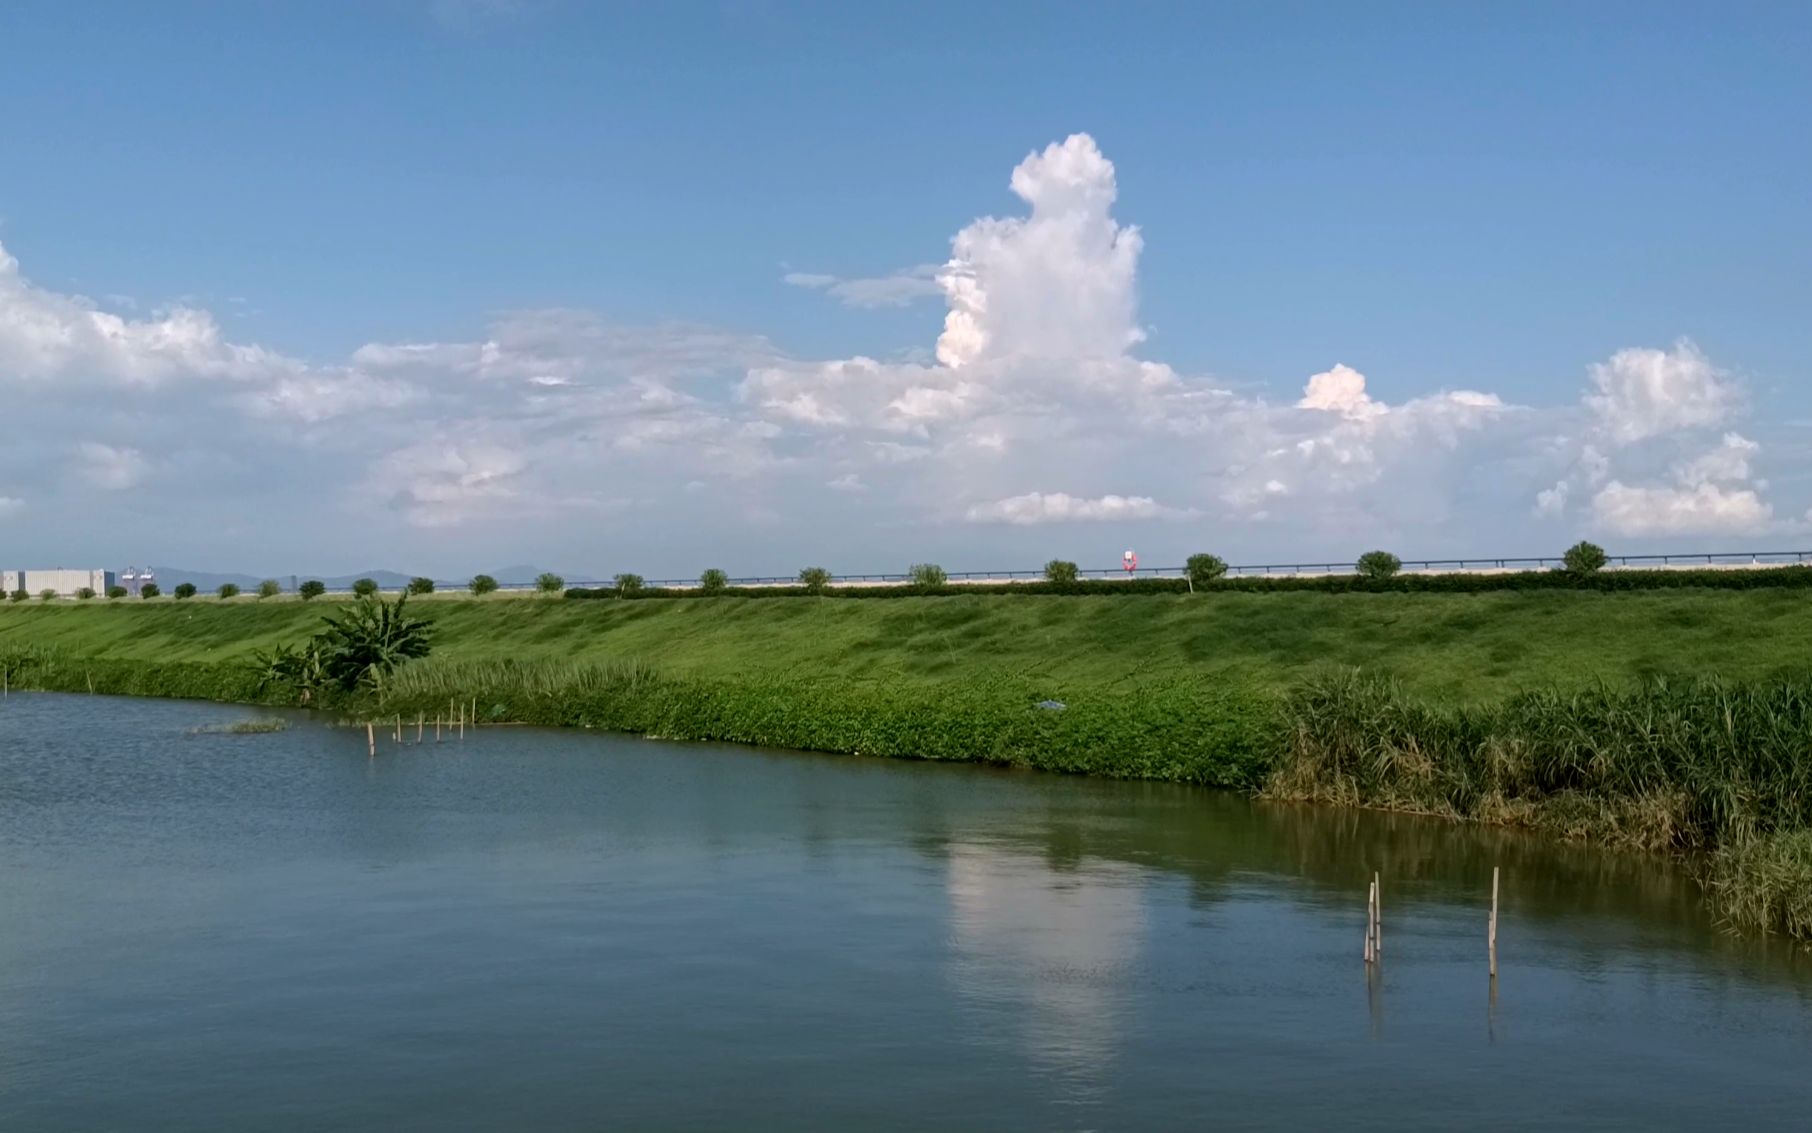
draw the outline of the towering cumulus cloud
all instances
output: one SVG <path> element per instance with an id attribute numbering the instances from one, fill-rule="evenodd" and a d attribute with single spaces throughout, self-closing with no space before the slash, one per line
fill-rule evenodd
<path id="1" fill-rule="evenodd" d="M 940 363 L 953 369 L 983 358 L 1039 357 L 1071 360 L 1116 358 L 1145 337 L 1134 322 L 1136 269 L 1142 241 L 1136 228 L 1118 226 L 1110 211 L 1117 194 L 1114 168 L 1089 136 L 1079 134 L 1028 157 L 1012 172 L 1011 187 L 1032 209 L 1027 218 L 977 220 L 954 237 L 951 259 L 937 277 L 950 306 L 936 350 Z"/>
<path id="2" fill-rule="evenodd" d="M 339 362 L 308 361 L 235 340 L 227 320 L 188 304 L 137 318 L 30 282 L 15 260 L 0 250 L 0 513 L 13 537 L 74 503 L 153 530 L 217 513 L 285 516 L 279 534 L 303 544 L 353 528 L 507 530 L 532 546 L 593 548 L 627 531 L 736 531 L 738 542 L 848 538 L 851 546 L 890 541 L 889 562 L 940 528 L 1020 554 L 1042 551 L 1035 528 L 1141 526 L 1224 547 L 1348 549 L 1359 539 L 1474 548 L 1581 534 L 1685 539 L 1786 529 L 1766 495 L 1764 446 L 1737 429 L 1749 406 L 1744 383 L 1689 342 L 1626 349 L 1585 368 L 1583 389 L 1569 405 L 1530 407 L 1474 388 L 1462 372 L 1443 388 L 1395 401 L 1378 395 L 1354 357 L 1279 383 L 1270 397 L 1150 360 L 1137 306 L 1141 232 L 1116 218 L 1117 171 L 1090 136 L 1079 134 L 1026 155 L 1009 177 L 1023 214 L 976 219 L 956 232 L 947 253 L 875 279 L 792 271 L 785 280 L 858 308 L 943 299 L 942 333 L 910 350 L 826 360 L 799 359 L 762 337 L 680 322 L 638 327 L 575 309 L 510 311 L 465 340 L 370 342 Z M 167 490 L 206 475 L 212 492 Z"/>

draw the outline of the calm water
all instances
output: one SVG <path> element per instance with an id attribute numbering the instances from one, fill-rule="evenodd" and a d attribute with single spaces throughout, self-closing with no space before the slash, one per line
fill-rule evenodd
<path id="1" fill-rule="evenodd" d="M 1256 805 L 1218 793 L 985 770 L 503 728 L 366 758 L 364 735 L 298 722 L 282 735 L 192 734 L 249 713 L 215 705 L 17 694 L 0 703 L 0 1126 L 10 1129 L 1129 1129 L 1279 1125 L 1702 1127 L 1710 1123 L 1805 1128 L 1812 1117 L 1812 962 L 1782 945 L 1731 940 L 1713 931 L 1691 883 L 1668 866 L 1398 818 Z M 1373 867 L 1385 875 L 1385 970 L 1372 982 L 1361 961 L 1364 888 Z M 1501 973 L 1493 1003 L 1483 961 L 1484 910 L 1493 863 L 1504 866 Z"/>

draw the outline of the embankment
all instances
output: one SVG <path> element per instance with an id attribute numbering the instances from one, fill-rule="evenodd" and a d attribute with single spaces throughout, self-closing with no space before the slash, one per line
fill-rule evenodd
<path id="1" fill-rule="evenodd" d="M 476 705 L 479 719 L 618 729 L 652 735 L 934 759 L 978 760 L 1063 771 L 1264 789 L 1275 796 L 1443 814 L 1456 819 L 1531 827 L 1568 837 L 1697 855 L 1726 915 L 1745 925 L 1812 934 L 1812 683 L 1798 675 L 1812 669 L 1812 605 L 1795 589 L 1614 591 L 1542 590 L 1460 594 L 1302 592 L 1059 596 L 1010 594 L 848 599 L 678 598 L 663 601 L 443 600 L 410 607 L 435 623 L 434 653 L 346 708 L 365 715 L 444 715 L 450 703 Z M 256 651 L 306 638 L 328 603 L 189 602 L 29 603 L 0 607 L 0 662 L 13 686 L 282 703 L 286 690 L 261 684 L 250 660 Z"/>

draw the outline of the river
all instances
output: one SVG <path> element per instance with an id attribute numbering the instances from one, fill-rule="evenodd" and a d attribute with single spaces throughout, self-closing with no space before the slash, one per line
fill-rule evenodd
<path id="1" fill-rule="evenodd" d="M 15 693 L 0 703 L 0 1127 L 33 1131 L 127 1129 L 1139 1130 L 1257 1126 L 1803 1128 L 1812 1120 L 1812 959 L 1779 941 L 1738 940 L 1716 931 L 1691 880 L 1675 865 L 1405 817 L 1267 805 L 1222 792 L 951 766 L 511 728 L 366 752 L 365 734 L 292 715 L 290 730 L 257 736 L 198 731 L 251 717 L 250 709 L 206 704 Z M 1383 876 L 1384 958 L 1376 975 L 1362 961 L 1365 890 L 1373 869 Z M 1485 927 L 1492 866 L 1503 869 L 1499 980 L 1486 978 Z"/>

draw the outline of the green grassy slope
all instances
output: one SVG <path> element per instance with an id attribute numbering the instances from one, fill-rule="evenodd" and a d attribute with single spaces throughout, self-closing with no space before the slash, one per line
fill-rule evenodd
<path id="1" fill-rule="evenodd" d="M 1480 594 L 1256 594 L 1097 596 L 968 596 L 878 601 L 726 598 L 647 601 L 435 600 L 414 607 L 438 624 L 437 661 L 637 662 L 664 676 L 738 680 L 848 677 L 916 685 L 990 677 L 1034 678 L 1066 687 L 1109 687 L 1177 677 L 1232 673 L 1253 686 L 1283 688 L 1329 667 L 1356 666 L 1397 678 L 1410 693 L 1443 701 L 1485 700 L 1533 686 L 1579 687 L 1667 673 L 1713 673 L 1732 678 L 1762 677 L 1812 664 L 1812 603 L 1802 591 L 1679 591 L 1604 593 L 1566 591 Z M 225 662 L 308 635 L 331 603 L 197 600 L 185 601 L 0 604 L 0 650 L 42 646 L 97 660 Z"/>

